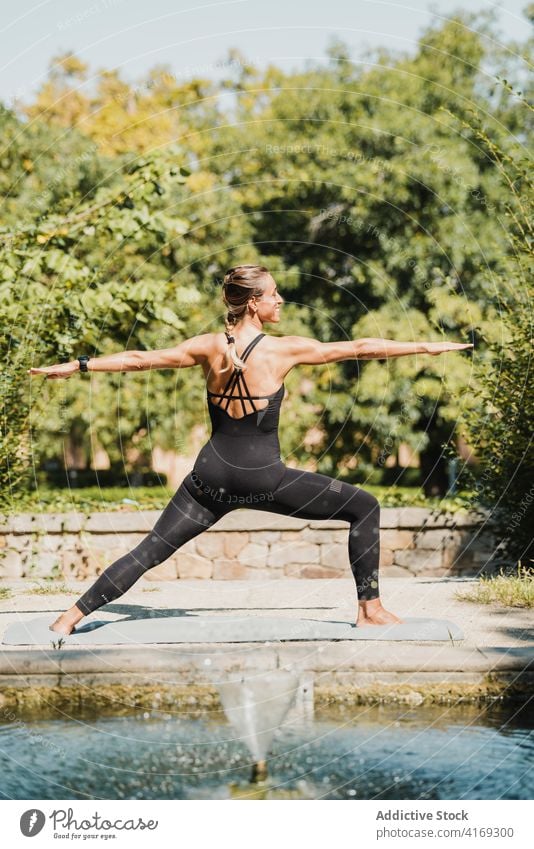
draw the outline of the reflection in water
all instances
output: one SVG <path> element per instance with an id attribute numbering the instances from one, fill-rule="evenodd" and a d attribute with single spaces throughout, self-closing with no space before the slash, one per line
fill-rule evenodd
<path id="1" fill-rule="evenodd" d="M 0 799 L 167 799 L 268 798 L 369 799 L 531 799 L 534 793 L 532 715 L 527 705 L 492 705 L 424 706 L 413 708 L 399 705 L 361 706 L 317 711 L 313 721 L 297 716 L 275 728 L 269 747 L 269 785 L 248 785 L 254 759 L 220 709 L 200 711 L 194 715 L 161 710 L 131 709 L 129 715 L 103 716 L 86 707 L 69 718 L 57 711 L 47 719 L 22 718 L 0 725 L 0 768 L 2 777 Z"/>

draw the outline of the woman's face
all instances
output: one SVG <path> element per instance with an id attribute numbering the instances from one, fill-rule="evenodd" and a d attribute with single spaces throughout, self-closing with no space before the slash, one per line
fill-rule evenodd
<path id="1" fill-rule="evenodd" d="M 261 321 L 266 322 L 278 322 L 280 318 L 280 305 L 284 303 L 283 297 L 279 294 L 276 283 L 272 277 L 269 277 L 265 285 L 263 297 L 256 300 L 258 310 L 257 314 Z"/>

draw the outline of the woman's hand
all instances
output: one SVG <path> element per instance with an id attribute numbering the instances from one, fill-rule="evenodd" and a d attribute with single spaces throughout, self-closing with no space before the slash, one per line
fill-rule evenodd
<path id="1" fill-rule="evenodd" d="M 58 364 L 46 367 L 39 367 L 31 368 L 27 370 L 30 375 L 39 374 L 45 375 L 47 379 L 68 379 L 75 373 L 79 371 L 79 362 L 77 360 L 66 363 Z"/>
<path id="2" fill-rule="evenodd" d="M 429 342 L 425 343 L 426 349 L 425 353 L 436 355 L 450 351 L 461 350 L 474 347 L 473 343 L 459 343 L 444 341 L 446 342 Z"/>

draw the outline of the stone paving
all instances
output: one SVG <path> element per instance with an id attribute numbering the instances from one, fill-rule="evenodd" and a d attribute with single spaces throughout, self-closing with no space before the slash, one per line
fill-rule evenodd
<path id="1" fill-rule="evenodd" d="M 0 697 L 3 688 L 88 686 L 103 685 L 204 684 L 233 673 L 252 674 L 275 669 L 294 669 L 319 688 L 371 688 L 383 685 L 441 686 L 482 685 L 490 680 L 500 682 L 506 687 L 517 685 L 532 687 L 534 650 L 531 610 L 469 603 L 457 600 L 454 593 L 473 587 L 476 579 L 428 577 L 383 578 L 381 584 L 383 605 L 400 616 L 450 620 L 460 627 L 466 639 L 454 641 L 324 640 L 270 640 L 266 642 L 171 643 L 94 646 L 53 646 L 54 634 L 48 647 L 2 645 L 0 655 Z M 355 590 L 352 580 L 291 579 L 258 581 L 164 581 L 156 583 L 141 579 L 128 593 L 82 620 L 160 617 L 174 617 L 193 612 L 212 617 L 310 617 L 327 622 L 355 622 Z M 13 597 L 0 601 L 0 635 L 10 623 L 50 612 L 51 619 L 72 604 L 91 582 L 67 582 L 77 594 L 61 595 L 33 595 L 27 591 L 36 584 L 21 579 L 0 582 L 13 589 Z"/>

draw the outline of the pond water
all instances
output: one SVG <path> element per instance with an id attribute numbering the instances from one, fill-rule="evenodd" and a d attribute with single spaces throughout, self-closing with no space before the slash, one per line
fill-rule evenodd
<path id="1" fill-rule="evenodd" d="M 317 710 L 312 720 L 294 715 L 275 732 L 269 754 L 269 778 L 263 798 L 368 799 L 531 799 L 534 794 L 534 758 L 533 713 L 528 704 L 495 703 L 422 706 L 368 705 Z M 136 709 L 125 715 L 93 715 L 87 708 L 75 714 L 33 718 L 10 712 L 10 721 L 0 724 L 0 799 L 221 799 L 247 795 L 252 762 L 250 753 L 218 709 L 194 715 L 162 710 Z"/>

